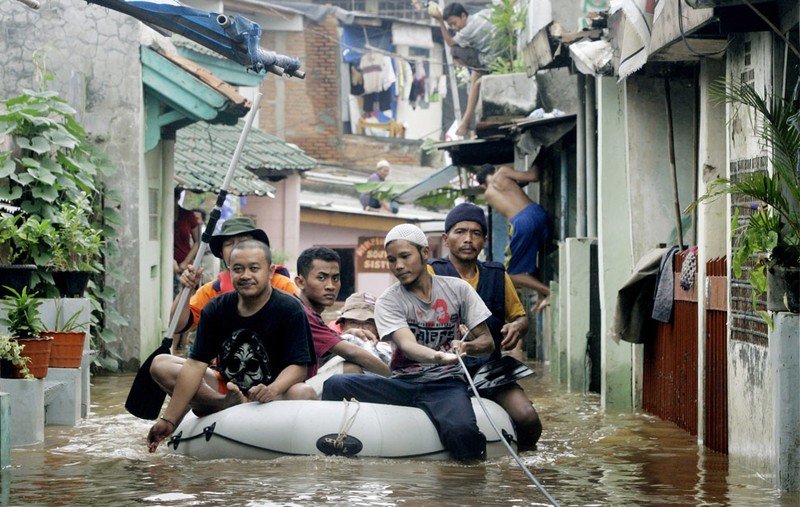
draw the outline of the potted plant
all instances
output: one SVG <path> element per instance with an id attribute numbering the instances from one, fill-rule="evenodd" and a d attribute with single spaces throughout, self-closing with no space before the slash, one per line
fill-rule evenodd
<path id="1" fill-rule="evenodd" d="M 797 163 L 800 150 L 800 110 L 792 103 L 772 94 L 760 95 L 750 84 L 740 83 L 728 86 L 722 85 L 716 88 L 717 95 L 733 105 L 752 108 L 759 116 L 757 132 L 768 151 L 773 172 L 759 171 L 734 179 L 719 179 L 711 184 L 707 193 L 690 206 L 690 210 L 703 201 L 727 194 L 739 200 L 751 201 L 748 220 L 741 220 L 738 207 L 734 212 L 731 228 L 736 238 L 731 265 L 735 276 L 741 277 L 744 268 L 754 261 L 748 274 L 749 282 L 753 289 L 753 306 L 766 322 L 771 325 L 770 311 L 785 311 L 800 313 L 800 168 Z M 760 311 L 755 303 L 766 290 L 767 294 L 767 311 Z"/>
<path id="2" fill-rule="evenodd" d="M 4 287 L 8 286 L 19 292 L 25 287 L 29 287 L 32 275 L 36 268 L 36 263 L 45 263 L 49 257 L 48 248 L 52 231 L 52 225 L 49 220 L 40 220 L 36 217 L 31 217 L 18 210 L 14 212 L 0 212 L 0 278 L 5 286 L 0 287 L 0 297 L 10 294 Z"/>
<path id="3" fill-rule="evenodd" d="M 81 191 L 75 199 L 62 202 L 53 218 L 53 233 L 50 253 L 51 257 L 46 265 L 52 272 L 54 282 L 62 297 L 79 297 L 83 295 L 91 273 L 100 271 L 99 261 L 101 256 L 102 240 L 102 230 L 91 224 L 92 208 L 87 195 Z"/>
<path id="4" fill-rule="evenodd" d="M 0 303 L 0 307 L 5 311 L 6 315 L 0 319 L 0 324 L 6 327 L 11 337 L 24 347 L 23 354 L 31 360 L 28 367 L 32 375 L 36 378 L 44 378 L 47 374 L 52 338 L 48 336 L 41 336 L 44 329 L 39 309 L 43 301 L 36 298 L 34 293 L 28 293 L 26 287 L 20 292 L 7 287 L 11 295 L 4 297 Z"/>
<path id="5" fill-rule="evenodd" d="M 29 359 L 23 355 L 24 345 L 22 345 L 8 334 L 4 333 L 0 333 L 0 377 L 5 378 L 13 378 L 17 377 L 27 379 L 32 379 L 34 378 L 28 368 Z"/>
<path id="6" fill-rule="evenodd" d="M 79 368 L 82 360 L 86 333 L 90 322 L 77 322 L 81 315 L 80 309 L 68 317 L 64 318 L 63 299 L 55 299 L 55 306 L 56 312 L 53 330 L 49 330 L 44 333 L 53 338 L 49 367 L 62 368 Z"/>

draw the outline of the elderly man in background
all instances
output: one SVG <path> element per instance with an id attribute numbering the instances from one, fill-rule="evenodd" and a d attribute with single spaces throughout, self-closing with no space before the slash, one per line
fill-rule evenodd
<path id="1" fill-rule="evenodd" d="M 360 203 L 365 211 L 384 211 L 392 213 L 397 213 L 396 208 L 393 208 L 390 202 L 374 198 L 370 192 L 365 192 L 360 195 Z M 381 159 L 376 165 L 376 170 L 367 178 L 367 183 L 378 183 L 386 181 L 391 169 L 391 164 L 385 159 Z"/>

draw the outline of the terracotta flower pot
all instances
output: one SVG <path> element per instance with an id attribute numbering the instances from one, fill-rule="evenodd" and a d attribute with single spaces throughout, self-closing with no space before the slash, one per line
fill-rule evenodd
<path id="1" fill-rule="evenodd" d="M 38 379 L 45 378 L 47 375 L 49 364 L 53 338 L 49 336 L 41 336 L 43 337 L 19 340 L 20 345 L 25 346 L 22 352 L 22 356 L 30 358 L 28 365 L 28 369 L 33 376 Z M 15 367 L 17 374 L 17 378 L 22 378 L 19 373 L 19 369 Z"/>
<path id="2" fill-rule="evenodd" d="M 45 333 L 53 339 L 49 366 L 56 368 L 80 368 L 83 354 L 86 333 L 74 331 L 63 332 L 49 331 Z"/>

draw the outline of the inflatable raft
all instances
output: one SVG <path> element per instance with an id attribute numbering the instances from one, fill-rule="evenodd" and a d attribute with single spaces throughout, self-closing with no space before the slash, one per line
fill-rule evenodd
<path id="1" fill-rule="evenodd" d="M 170 452 L 187 455 L 200 459 L 240 458 L 245 459 L 271 459 L 283 456 L 300 455 L 332 455 L 389 458 L 449 459 L 449 454 L 444 450 L 433 424 L 424 412 L 418 408 L 355 402 L 315 401 L 277 401 L 266 404 L 250 403 L 238 405 L 214 414 L 198 418 L 190 412 L 176 429 L 168 445 Z M 487 458 L 506 455 L 506 449 L 474 397 L 472 401 L 479 428 L 487 438 Z M 510 418 L 500 406 L 484 398 L 484 402 L 494 422 L 509 441 L 517 439 Z"/>

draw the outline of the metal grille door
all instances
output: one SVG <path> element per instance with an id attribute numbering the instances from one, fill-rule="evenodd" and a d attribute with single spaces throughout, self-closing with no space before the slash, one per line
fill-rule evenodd
<path id="1" fill-rule="evenodd" d="M 673 422 L 693 435 L 697 434 L 698 353 L 697 336 L 698 332 L 697 281 L 689 292 L 681 289 L 679 280 L 686 253 L 675 253 L 674 262 L 674 300 L 672 320 L 666 324 L 658 323 L 655 339 L 646 341 L 644 346 L 643 409 L 664 419 Z"/>
<path id="2" fill-rule="evenodd" d="M 715 451 L 726 454 L 728 450 L 727 372 L 727 313 L 728 295 L 727 262 L 725 258 L 709 260 L 706 265 L 708 296 L 706 307 L 705 377 L 704 382 L 704 442 L 707 447 Z"/>

